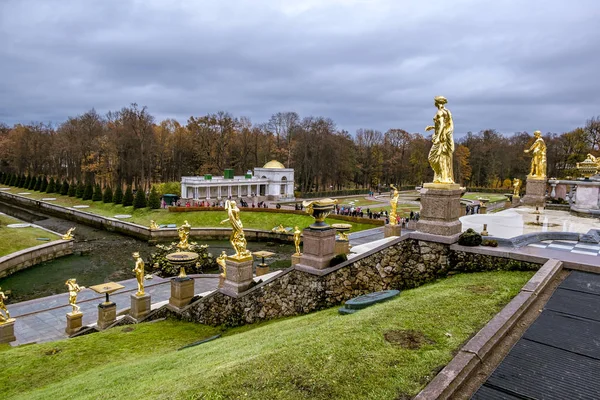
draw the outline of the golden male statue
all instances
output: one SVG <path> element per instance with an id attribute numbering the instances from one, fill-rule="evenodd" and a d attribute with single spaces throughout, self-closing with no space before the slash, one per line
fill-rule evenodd
<path id="1" fill-rule="evenodd" d="M 72 307 L 72 314 L 76 314 L 80 311 L 80 307 L 76 303 L 78 294 L 81 290 L 85 288 L 84 286 L 79 286 L 76 282 L 76 278 L 72 278 L 67 280 L 65 284 L 68 286 L 69 294 L 69 303 Z"/>
<path id="2" fill-rule="evenodd" d="M 540 131 L 535 131 L 534 134 L 535 140 L 531 147 L 523 152 L 528 153 L 532 153 L 533 157 L 532 156 L 531 167 L 529 177 L 536 179 L 546 179 L 546 145 L 542 137 Z"/>
<path id="3" fill-rule="evenodd" d="M 232 257 L 240 259 L 251 257 L 251 252 L 246 249 L 247 244 L 243 230 L 243 225 L 240 216 L 240 211 L 234 200 L 227 200 L 225 203 L 225 209 L 228 214 L 228 218 L 220 222 L 220 225 L 228 221 L 232 227 L 232 233 L 230 237 L 230 242 L 237 253 Z"/>
<path id="4" fill-rule="evenodd" d="M 425 127 L 426 131 L 434 130 L 432 138 L 432 146 L 428 156 L 428 160 L 434 172 L 434 183 L 453 184 L 453 154 L 454 150 L 453 129 L 454 129 L 452 116 L 449 110 L 444 107 L 448 100 L 442 96 L 438 96 L 434 98 L 434 103 L 438 110 L 433 119 L 434 125 Z"/>
<path id="5" fill-rule="evenodd" d="M 295 255 L 301 255 L 300 249 L 301 235 L 301 231 L 300 231 L 298 226 L 295 226 L 294 229 L 294 240 L 295 248 L 296 252 Z"/>
<path id="6" fill-rule="evenodd" d="M 145 294 L 144 287 L 145 265 L 143 260 L 140 256 L 139 252 L 134 252 L 132 255 L 135 260 L 136 260 L 135 267 L 133 270 L 136 276 L 138 286 L 138 290 L 135 296 L 142 296 Z"/>
<path id="7" fill-rule="evenodd" d="M 514 178 L 513 183 L 514 192 L 513 195 L 516 196 L 520 196 L 520 192 L 521 186 L 522 183 L 520 179 L 516 178 Z"/>
<path id="8" fill-rule="evenodd" d="M 185 220 L 183 225 L 182 226 L 178 228 L 178 233 L 180 240 L 178 244 L 177 243 L 177 248 L 181 251 L 183 251 L 188 250 L 189 246 L 189 236 L 191 229 L 191 225 L 187 222 L 189 221 Z"/>
<path id="9" fill-rule="evenodd" d="M 224 279 L 225 277 L 226 279 L 226 261 L 227 255 L 225 251 L 222 251 L 221 255 L 216 259 L 217 264 L 220 266 L 221 272 L 220 276 Z"/>
<path id="10" fill-rule="evenodd" d="M 4 292 L 0 291 L 0 324 L 5 323 L 10 319 L 10 314 L 6 306 L 4 301 L 8 299 Z"/>
<path id="11" fill-rule="evenodd" d="M 390 203 L 391 208 L 389 216 L 389 224 L 392 225 L 396 225 L 397 223 L 397 205 L 399 197 L 399 192 L 397 188 L 393 185 L 389 185 L 393 190 L 391 198 Z"/>

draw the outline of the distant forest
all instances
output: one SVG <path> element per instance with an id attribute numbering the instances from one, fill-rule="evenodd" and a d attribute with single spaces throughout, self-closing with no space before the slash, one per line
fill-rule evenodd
<path id="1" fill-rule="evenodd" d="M 8 125 L 0 123 L 0 172 L 52 177 L 62 180 L 98 183 L 102 186 L 132 185 L 138 188 L 148 188 L 152 183 L 179 181 L 181 176 L 212 174 L 222 175 L 225 168 L 233 168 L 239 175 L 274 158 L 295 171 L 297 190 L 302 192 L 340 190 L 350 188 L 375 188 L 395 184 L 401 186 L 416 185 L 433 180 L 427 157 L 431 144 L 430 137 L 396 128 L 383 132 L 371 129 L 358 129 L 354 135 L 337 128 L 334 121 L 325 117 L 300 117 L 296 112 L 278 112 L 265 122 L 255 123 L 245 117 L 236 117 L 224 111 L 197 117 L 190 117 L 185 126 L 172 119 L 156 121 L 147 108 L 133 104 L 102 116 L 93 110 L 69 119 L 55 127 L 41 123 Z M 533 135 L 523 131 L 505 137 L 492 128 L 455 139 L 454 167 L 455 181 L 465 186 L 497 188 L 505 187 L 511 178 L 524 178 L 529 171 L 530 159 L 523 151 L 533 143 Z M 585 125 L 563 133 L 545 133 L 543 137 L 547 143 L 548 175 L 554 177 L 577 176 L 576 162 L 584 160 L 587 153 L 599 155 L 600 135 L 600 116 L 590 118 Z"/>

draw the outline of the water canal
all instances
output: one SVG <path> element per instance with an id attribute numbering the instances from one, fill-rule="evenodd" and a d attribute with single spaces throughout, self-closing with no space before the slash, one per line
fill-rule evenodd
<path id="1" fill-rule="evenodd" d="M 30 211 L 0 202 L 0 212 L 25 221 L 36 224 L 56 232 L 65 233 L 70 227 L 76 227 L 75 231 L 74 254 L 39 264 L 4 278 L 0 278 L 0 287 L 11 292 L 8 303 L 13 303 L 66 292 L 65 280 L 75 277 L 80 285 L 89 286 L 111 281 L 118 281 L 136 277 L 132 271 L 134 264 L 131 253 L 139 251 L 144 260 L 148 260 L 155 247 L 147 242 L 116 233 L 95 228 L 82 224 Z M 294 249 L 293 245 L 268 242 L 250 242 L 247 247 L 252 251 L 267 250 L 278 254 L 270 261 L 275 261 L 273 267 L 287 267 Z M 198 241 L 209 245 L 209 252 L 216 256 L 224 250 L 229 253 L 233 252 L 228 241 L 206 241 Z M 216 269 L 203 272 L 208 273 L 217 273 Z"/>

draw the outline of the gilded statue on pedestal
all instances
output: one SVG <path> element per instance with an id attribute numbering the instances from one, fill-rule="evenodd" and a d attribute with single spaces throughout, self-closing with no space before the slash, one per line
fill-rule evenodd
<path id="1" fill-rule="evenodd" d="M 522 182 L 520 179 L 516 178 L 514 178 L 513 181 L 513 185 L 514 191 L 513 195 L 517 197 L 520 196 L 520 191 Z"/>
<path id="2" fill-rule="evenodd" d="M 77 285 L 75 277 L 67 280 L 65 284 L 68 286 L 69 294 L 69 303 L 72 307 L 72 311 L 71 314 L 76 314 L 80 312 L 80 307 L 76 304 L 77 298 L 78 293 L 86 287 Z"/>
<path id="3" fill-rule="evenodd" d="M 74 239 L 73 234 L 72 235 L 73 231 L 77 228 L 74 227 L 72 228 L 70 228 L 62 237 L 63 240 L 70 240 Z"/>
<path id="4" fill-rule="evenodd" d="M 191 228 L 191 225 L 187 222 L 189 221 L 185 220 L 183 225 L 182 226 L 178 228 L 178 233 L 180 240 L 178 244 L 177 245 L 178 251 L 186 251 L 189 247 L 189 236 Z"/>
<path id="5" fill-rule="evenodd" d="M 8 299 L 4 292 L 0 291 L 0 324 L 8 322 L 10 318 L 10 314 L 6 306 L 4 301 Z"/>
<path id="6" fill-rule="evenodd" d="M 243 259 L 251 257 L 251 252 L 246 249 L 246 244 L 247 244 L 243 230 L 243 225 L 240 216 L 240 211 L 234 200 L 226 200 L 225 205 L 225 209 L 228 214 L 228 218 L 220 222 L 220 225 L 228 221 L 232 227 L 232 233 L 230 237 L 230 242 L 235 250 L 236 254 L 231 258 Z"/>
<path id="7" fill-rule="evenodd" d="M 397 188 L 393 185 L 389 185 L 393 190 L 390 202 L 391 208 L 389 216 L 389 224 L 392 225 L 396 225 L 397 223 L 397 205 L 399 197 L 399 192 Z"/>
<path id="8" fill-rule="evenodd" d="M 150 223 L 150 230 L 158 230 L 159 228 L 159 227 L 154 220 L 151 220 Z"/>
<path id="9" fill-rule="evenodd" d="M 135 260 L 136 260 L 135 267 L 133 270 L 136 276 L 138 286 L 138 290 L 135 296 L 142 296 L 145 294 L 144 289 L 144 279 L 145 273 L 144 269 L 145 265 L 143 260 L 140 256 L 139 252 L 134 252 L 132 255 Z"/>
<path id="10" fill-rule="evenodd" d="M 225 251 L 222 251 L 221 255 L 216 259 L 217 264 L 220 266 L 221 272 L 220 276 L 224 279 L 226 278 L 226 261 L 227 255 Z"/>
<path id="11" fill-rule="evenodd" d="M 435 125 L 426 127 L 426 131 L 434 130 L 432 138 L 432 146 L 428 156 L 428 160 L 434 172 L 434 183 L 454 184 L 453 173 L 453 163 L 452 159 L 454 150 L 453 129 L 453 120 L 450 111 L 443 106 L 448 102 L 446 98 L 442 96 L 438 96 L 434 98 L 434 103 L 438 110 L 433 120 Z"/>
<path id="12" fill-rule="evenodd" d="M 535 131 L 534 134 L 535 140 L 531 147 L 523 152 L 528 153 L 532 153 L 533 157 L 532 157 L 530 174 L 527 176 L 536 179 L 546 179 L 546 145 L 542 137 L 540 131 Z"/>
<path id="13" fill-rule="evenodd" d="M 297 256 L 301 255 L 300 249 L 301 235 L 301 231 L 298 226 L 295 226 L 294 229 L 294 241 L 296 253 L 293 255 L 297 255 Z"/>

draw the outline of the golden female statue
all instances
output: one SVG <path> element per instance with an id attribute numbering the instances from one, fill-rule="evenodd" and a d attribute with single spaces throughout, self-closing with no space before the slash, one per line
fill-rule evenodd
<path id="1" fill-rule="evenodd" d="M 516 178 L 514 178 L 513 183 L 514 192 L 513 195 L 517 197 L 520 196 L 520 191 L 521 185 L 522 183 L 520 179 Z"/>
<path id="2" fill-rule="evenodd" d="M 79 313 L 80 307 L 76 304 L 77 298 L 78 293 L 86 287 L 77 285 L 75 277 L 67 280 L 65 284 L 68 286 L 69 294 L 69 303 L 72 307 L 72 311 L 71 314 Z"/>
<path id="3" fill-rule="evenodd" d="M 532 158 L 530 174 L 527 176 L 536 179 L 546 179 L 546 146 L 544 141 L 541 136 L 541 131 L 535 131 L 534 133 L 535 141 L 529 149 L 524 151 L 526 153 L 532 153 L 533 157 Z"/>
<path id="4" fill-rule="evenodd" d="M 232 257 L 239 259 L 251 257 L 251 252 L 245 249 L 247 244 L 243 230 L 243 225 L 239 215 L 240 211 L 234 200 L 226 200 L 225 205 L 225 209 L 228 214 L 228 218 L 220 222 L 220 225 L 228 221 L 232 227 L 232 233 L 230 237 L 230 242 L 237 253 Z"/>
<path id="5" fill-rule="evenodd" d="M 295 255 L 299 256 L 300 255 L 301 255 L 300 249 L 301 235 L 301 231 L 300 231 L 298 226 L 295 226 L 294 229 L 294 242 L 296 251 Z"/>
<path id="6" fill-rule="evenodd" d="M 178 228 L 178 233 L 180 240 L 181 241 L 177 244 L 177 248 L 181 251 L 186 251 L 189 247 L 189 236 L 191 229 L 191 225 L 187 222 L 189 221 L 185 220 L 183 225 L 182 226 Z"/>
<path id="7" fill-rule="evenodd" d="M 396 225 L 397 223 L 397 205 L 399 197 L 399 192 L 397 188 L 393 185 L 389 185 L 393 190 L 390 202 L 391 208 L 389 218 L 389 224 L 392 225 Z"/>
<path id="8" fill-rule="evenodd" d="M 137 282 L 138 286 L 138 290 L 135 296 L 142 296 L 145 294 L 144 289 L 144 277 L 145 273 L 144 269 L 145 265 L 143 260 L 140 256 L 139 252 L 134 252 L 132 255 L 136 262 L 135 267 L 133 271 L 136 275 Z"/>
<path id="9" fill-rule="evenodd" d="M 4 292 L 0 291 L 0 324 L 8 322 L 10 319 L 10 314 L 6 306 L 5 305 L 4 301 L 8 299 Z"/>
<path id="10" fill-rule="evenodd" d="M 73 234 L 72 235 L 73 231 L 77 228 L 74 227 L 72 228 L 70 228 L 62 237 L 63 240 L 70 240 L 74 239 Z"/>
<path id="11" fill-rule="evenodd" d="M 434 103 L 438 110 L 433 119 L 435 125 L 426 127 L 426 131 L 435 130 L 432 139 L 432 146 L 428 156 L 428 160 L 434 172 L 434 183 L 453 184 L 453 165 L 452 156 L 454 151 L 453 130 L 453 120 L 450 111 L 443 106 L 448 102 L 446 98 L 442 96 L 438 96 L 434 98 Z"/>

